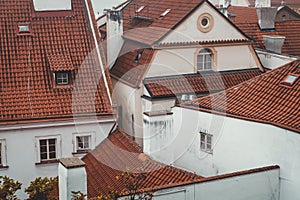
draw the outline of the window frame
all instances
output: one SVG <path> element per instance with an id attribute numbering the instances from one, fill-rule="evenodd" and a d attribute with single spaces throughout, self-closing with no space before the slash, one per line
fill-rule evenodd
<path id="1" fill-rule="evenodd" d="M 59 72 L 54 72 L 54 77 L 56 86 L 57 85 L 69 85 L 70 83 L 70 79 L 71 81 L 70 77 L 71 73 L 68 71 L 57 71 Z M 66 77 L 58 77 L 62 75 L 66 75 Z M 63 82 L 59 82 L 60 79 Z"/>
<path id="2" fill-rule="evenodd" d="M 37 159 L 37 163 L 35 164 L 41 164 L 48 163 L 57 162 L 58 160 L 61 156 L 61 139 L 60 135 L 50 135 L 52 136 L 36 137 L 36 147 Z M 50 160 L 48 156 L 47 155 L 47 159 L 42 159 L 41 156 L 41 148 L 40 141 L 43 140 L 48 140 L 52 139 L 55 139 L 55 151 L 56 157 L 54 158 L 50 158 Z"/>
<path id="3" fill-rule="evenodd" d="M 212 146 L 213 139 L 213 135 L 203 131 L 201 131 L 199 132 L 200 136 L 200 150 L 204 152 L 212 154 L 213 150 L 213 144 Z"/>
<path id="4" fill-rule="evenodd" d="M 0 155 L 1 153 L 0 158 L 0 168 L 5 168 L 9 167 L 7 165 L 7 155 L 6 148 L 7 148 L 6 144 L 6 140 L 4 139 L 0 139 Z"/>
<path id="5" fill-rule="evenodd" d="M 213 70 L 214 56 L 214 54 L 212 50 L 208 48 L 203 48 L 197 52 L 196 59 L 196 66 L 197 72 L 209 71 Z M 207 67 L 207 63 L 211 63 L 209 65 L 209 68 Z"/>
<path id="6" fill-rule="evenodd" d="M 95 137 L 95 132 L 75 132 L 77 133 L 73 133 L 73 154 L 83 154 L 88 152 L 95 148 L 95 141 L 94 143 Z M 77 138 L 79 137 L 89 137 L 89 148 L 84 148 L 80 149 L 78 146 L 78 142 Z"/>

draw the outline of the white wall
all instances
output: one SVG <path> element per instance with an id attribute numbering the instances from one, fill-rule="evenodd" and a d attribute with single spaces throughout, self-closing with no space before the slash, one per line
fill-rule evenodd
<path id="1" fill-rule="evenodd" d="M 263 51 L 257 50 L 256 51 L 263 66 L 269 69 L 274 69 L 278 67 L 288 63 L 292 61 L 297 59 L 296 57 L 284 55 L 276 54 Z"/>
<path id="2" fill-rule="evenodd" d="M 182 23 L 169 35 L 161 41 L 161 43 L 168 42 L 174 42 L 197 41 L 218 40 L 235 39 L 245 39 L 247 38 L 243 35 L 236 29 L 225 19 L 222 16 L 222 14 L 218 13 L 213 9 L 206 3 L 199 7 L 196 12 L 195 12 L 186 20 Z M 212 30 L 206 33 L 202 32 L 198 29 L 198 20 L 199 16 L 204 13 L 209 13 L 213 18 L 214 24 Z"/>
<path id="3" fill-rule="evenodd" d="M 61 10 L 71 10 L 72 8 L 72 4 L 71 0 L 50 0 L 52 1 L 46 0 L 35 0 L 33 1 L 34 5 L 34 9 L 37 11 L 44 11 Z"/>
<path id="4" fill-rule="evenodd" d="M 152 62 L 149 70 L 147 73 L 146 77 L 152 77 L 168 75 L 176 75 L 192 73 L 196 73 L 196 67 L 195 69 L 197 54 L 201 48 L 205 48 L 210 46 L 203 47 L 199 46 L 198 47 L 169 49 L 163 49 L 158 51 L 155 57 Z M 215 51 L 214 57 L 215 55 L 214 70 L 217 71 L 234 70 L 243 69 L 256 68 L 260 65 L 257 63 L 253 54 L 248 45 L 240 45 L 238 46 L 234 45 L 232 46 L 216 46 L 212 47 Z"/>
<path id="5" fill-rule="evenodd" d="M 300 195 L 299 187 L 300 181 L 300 174 L 299 170 L 300 164 L 300 135 L 274 126 L 210 114 L 203 112 L 176 107 L 171 110 L 174 112 L 174 131 L 173 142 L 165 149 L 155 154 L 152 154 L 151 157 L 167 164 L 173 163 L 175 166 L 187 169 L 196 172 L 201 175 L 206 176 L 221 174 L 276 164 L 280 166 L 281 170 L 280 178 L 281 180 L 281 189 L 280 193 L 281 199 L 299 199 Z M 210 154 L 200 151 L 200 142 L 199 131 L 202 129 L 207 130 L 213 137 L 213 153 Z"/>
<path id="6" fill-rule="evenodd" d="M 60 141 L 57 147 L 58 158 L 67 157 L 73 157 L 74 148 L 75 138 L 73 134 L 78 132 L 81 133 L 92 133 L 92 139 L 91 143 L 93 148 L 106 138 L 113 125 L 114 120 L 108 120 L 107 122 L 97 123 L 83 124 L 79 121 L 76 121 L 76 125 L 73 124 L 69 125 L 63 125 L 51 126 L 47 124 L 48 127 L 40 128 L 24 128 L 26 127 L 21 125 L 11 126 L 18 129 L 8 131 L 0 130 L 0 140 L 3 139 L 6 141 L 6 155 L 8 168 L 2 169 L 0 167 L 0 175 L 5 175 L 10 177 L 23 183 L 23 188 L 27 187 L 30 181 L 32 181 L 37 177 L 54 177 L 58 175 L 57 167 L 59 163 L 35 165 L 39 162 L 38 145 L 38 138 L 41 137 L 56 136 Z M 1 128 L 11 128 L 7 125 Z M 36 125 L 35 123 L 30 125 Z M 42 125 L 41 123 L 37 125 Z M 60 122 L 55 123 L 59 124 Z M 24 194 L 22 194 L 24 198 Z"/>
<path id="7" fill-rule="evenodd" d="M 253 173 L 236 176 L 229 177 L 221 179 L 216 179 L 211 181 L 179 186 L 165 189 L 161 189 L 155 192 L 153 199 L 156 200 L 200 200 L 204 199 L 211 200 L 279 200 L 279 191 L 280 186 L 279 173 L 280 175 L 279 169 L 275 169 L 267 171 Z M 119 199 L 126 199 L 124 197 Z"/>

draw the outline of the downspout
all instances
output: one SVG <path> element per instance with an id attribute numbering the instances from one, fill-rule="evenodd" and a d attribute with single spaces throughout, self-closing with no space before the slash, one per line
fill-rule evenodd
<path id="1" fill-rule="evenodd" d="M 110 102 L 111 106 L 112 104 L 112 100 L 109 87 L 107 80 L 106 73 L 105 75 L 105 70 L 103 66 L 103 63 L 101 58 L 101 54 L 99 48 L 99 46 L 97 40 L 96 33 L 94 28 L 93 21 L 91 17 L 91 14 L 89 8 L 88 2 L 87 1 L 89 0 L 84 0 L 85 2 L 85 3 L 87 10 L 90 24 L 92 31 L 93 36 L 96 48 L 97 56 L 100 64 L 102 75 L 104 78 L 105 87 L 106 87 L 108 95 Z"/>

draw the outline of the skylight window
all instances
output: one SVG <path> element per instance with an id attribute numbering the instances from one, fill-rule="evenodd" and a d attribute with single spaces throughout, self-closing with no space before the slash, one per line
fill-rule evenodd
<path id="1" fill-rule="evenodd" d="M 293 85 L 295 81 L 296 81 L 299 76 L 298 74 L 288 74 L 288 76 L 280 83 L 287 85 Z"/>
<path id="2" fill-rule="evenodd" d="M 142 11 L 145 7 L 146 6 L 140 6 L 136 11 L 136 13 L 138 13 Z"/>
<path id="3" fill-rule="evenodd" d="M 162 18 L 166 16 L 171 10 L 172 9 L 166 9 L 160 16 L 160 18 Z"/>
<path id="4" fill-rule="evenodd" d="M 29 32 L 29 25 L 19 25 L 19 32 Z"/>

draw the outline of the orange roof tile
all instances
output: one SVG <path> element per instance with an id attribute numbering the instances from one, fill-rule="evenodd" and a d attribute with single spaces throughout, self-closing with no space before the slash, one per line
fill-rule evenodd
<path id="1" fill-rule="evenodd" d="M 192 74 L 173 76 L 152 78 L 148 78 L 144 80 L 144 84 L 149 93 L 153 98 L 166 97 L 183 94 L 194 94 L 198 95 L 203 94 L 207 94 L 215 92 L 229 88 L 254 77 L 262 74 L 261 70 L 255 69 L 251 69 L 247 70 L 241 70 L 218 72 L 212 72 L 214 71 L 207 72 L 203 72 L 199 74 Z"/>
<path id="2" fill-rule="evenodd" d="M 198 8 L 205 2 L 209 4 L 218 12 L 218 10 L 207 0 L 192 0 L 188 1 L 168 0 L 167 1 L 155 0 L 148 1 L 142 0 L 135 0 L 130 3 L 123 9 L 124 27 L 124 33 L 123 38 L 131 40 L 136 41 L 143 44 L 152 45 L 157 42 L 161 40 L 170 30 L 174 30 L 177 26 L 187 18 Z M 134 12 L 141 6 L 146 6 L 138 13 Z M 160 16 L 168 9 L 171 10 L 163 17 Z M 227 20 L 221 13 L 220 16 Z M 234 24 L 231 25 L 235 26 Z"/>
<path id="3" fill-rule="evenodd" d="M 202 111 L 214 113 L 247 120 L 270 124 L 277 126 L 300 133 L 300 114 L 299 110 L 300 84 L 300 78 L 298 77 L 292 85 L 282 83 L 290 73 L 300 76 L 300 61 L 298 60 L 268 72 L 243 83 L 228 89 L 226 91 L 207 96 L 185 104 L 180 104 L 184 107 L 190 108 Z"/>
<path id="4" fill-rule="evenodd" d="M 267 32 L 268 31 L 261 31 L 258 24 L 258 20 L 256 10 L 256 8 L 252 7 L 246 7 L 230 6 L 228 10 L 231 13 L 236 14 L 236 16 L 233 20 L 234 23 L 251 38 L 254 40 L 253 47 L 264 49 L 264 42 L 263 35 L 278 35 L 285 36 L 286 38 L 282 48 L 282 53 L 291 55 L 300 56 L 300 39 L 299 35 L 300 29 L 300 20 L 295 20 L 280 22 L 275 22 L 275 30 Z"/>
<path id="5" fill-rule="evenodd" d="M 142 149 L 125 133 L 118 129 L 113 133 L 91 152 L 82 159 L 86 164 L 86 168 L 88 184 L 88 195 L 90 199 L 100 194 L 107 194 L 109 191 L 108 187 L 121 192 L 126 192 L 124 183 L 121 181 L 116 179 L 116 176 L 120 176 L 122 172 L 130 169 L 132 173 L 136 172 L 142 167 L 146 173 L 146 179 L 141 181 L 139 189 L 145 189 L 158 188 L 164 186 L 172 186 L 172 184 L 181 183 L 201 179 L 202 177 L 189 172 L 184 171 L 180 169 L 157 162 L 149 158 L 147 155 L 143 154 Z"/>
<path id="6" fill-rule="evenodd" d="M 151 63 L 153 57 L 155 52 L 155 50 L 147 48 L 145 48 L 142 46 L 128 42 L 125 42 L 120 52 L 120 55 L 116 61 L 116 62 L 110 71 L 112 77 L 116 78 L 121 81 L 123 81 L 133 87 L 138 87 L 144 77 L 144 73 L 147 71 L 149 63 Z M 141 57 L 139 58 L 138 62 L 135 62 L 136 57 L 137 59 L 138 53 L 141 53 Z"/>
<path id="7" fill-rule="evenodd" d="M 2 0 L 0 3 L 0 37 L 1 35 L 0 47 L 1 51 L 0 56 L 0 103 L 1 107 L 0 112 L 0 121 L 15 121 L 33 119 L 43 119 L 65 117 L 70 117 L 77 114 L 84 115 L 88 113 L 107 114 L 112 114 L 110 102 L 103 78 L 99 78 L 99 70 L 95 69 L 99 66 L 96 59 L 89 59 L 86 64 L 82 65 L 86 58 L 92 51 L 95 47 L 95 45 L 87 13 L 87 9 L 92 9 L 90 6 L 86 8 L 84 1 L 78 0 L 72 0 L 72 12 L 61 13 L 65 11 L 50 12 L 45 16 L 36 15 L 31 0 Z M 71 75 L 72 85 L 68 87 L 56 87 L 54 81 L 53 72 L 57 70 L 71 70 Z M 30 29 L 30 34 L 18 34 L 18 24 L 24 22 L 29 23 Z M 80 78 L 75 78 L 78 77 L 77 73 L 80 74 Z"/>

